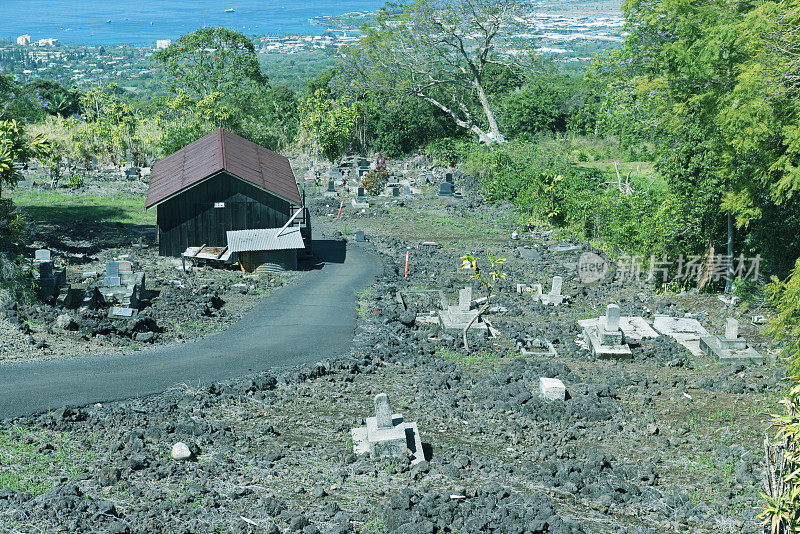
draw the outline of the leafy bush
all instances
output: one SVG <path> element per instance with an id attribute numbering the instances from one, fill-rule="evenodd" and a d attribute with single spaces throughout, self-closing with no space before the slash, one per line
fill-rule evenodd
<path id="1" fill-rule="evenodd" d="M 784 343 L 784 357 L 789 362 L 793 374 L 800 374 L 800 260 L 796 260 L 795 266 L 787 280 L 781 280 L 773 276 L 770 283 L 767 287 L 768 298 L 775 307 L 776 315 L 768 327 L 767 332 L 775 337 L 777 341 Z"/>
<path id="2" fill-rule="evenodd" d="M 767 327 L 767 333 L 775 336 L 776 340 L 784 344 L 783 357 L 790 365 L 793 375 L 788 393 L 780 402 L 783 406 L 783 413 L 772 415 L 774 441 L 765 443 L 767 470 L 767 491 L 761 495 L 766 502 L 761 515 L 772 533 L 787 534 L 797 531 L 800 526 L 800 381 L 797 374 L 800 369 L 800 260 L 797 260 L 790 276 L 784 282 L 775 277 L 767 287 L 769 298 L 776 310 L 776 315 Z"/>
<path id="3" fill-rule="evenodd" d="M 378 153 L 376 156 L 376 168 L 370 170 L 362 179 L 361 184 L 370 194 L 377 195 L 381 193 L 388 183 L 390 175 L 386 167 L 386 160 L 382 153 Z"/>
<path id="4" fill-rule="evenodd" d="M 27 272 L 19 266 L 22 262 L 21 255 L 16 261 L 12 261 L 9 251 L 13 249 L 24 234 L 26 226 L 24 221 L 16 211 L 10 199 L 0 199 L 0 291 L 0 301 L 4 294 L 16 299 L 30 300 L 32 279 L 29 272 Z"/>
<path id="5" fill-rule="evenodd" d="M 605 184 L 602 172 L 594 168 L 585 168 L 574 165 L 568 155 L 573 148 L 571 141 L 560 145 L 544 140 L 534 142 L 518 141 L 491 148 L 472 146 L 462 158 L 465 166 L 481 180 L 487 198 L 491 201 L 510 201 L 514 203 L 525 224 L 549 223 L 567 230 L 583 239 L 592 240 L 609 253 L 621 253 L 648 258 L 652 255 L 673 259 L 686 252 L 684 237 L 688 228 L 694 228 L 690 221 L 694 213 L 686 208 L 677 196 L 659 190 L 627 195 Z"/>
<path id="6" fill-rule="evenodd" d="M 20 255 L 15 261 L 10 258 L 4 253 L 0 251 L 0 304 L 6 304 L 1 301 L 7 298 L 19 301 L 30 302 L 33 296 L 33 280 L 30 271 L 20 267 L 24 259 Z"/>
<path id="7" fill-rule="evenodd" d="M 426 145 L 426 151 L 432 158 L 435 165 L 450 167 L 454 166 L 465 158 L 473 148 L 471 143 L 453 138 L 443 138 L 432 141 Z"/>
<path id="8" fill-rule="evenodd" d="M 84 178 L 77 173 L 72 173 L 68 180 L 68 187 L 73 188 L 78 188 L 84 186 Z"/>

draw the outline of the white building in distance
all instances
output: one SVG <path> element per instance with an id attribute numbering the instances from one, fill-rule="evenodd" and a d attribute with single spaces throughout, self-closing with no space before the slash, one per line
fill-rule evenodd
<path id="1" fill-rule="evenodd" d="M 27 34 L 25 35 L 18 36 L 16 40 L 17 44 L 24 46 L 30 44 L 31 40 L 31 36 Z"/>
<path id="2" fill-rule="evenodd" d="M 55 46 L 57 45 L 59 40 L 56 38 L 44 38 L 37 41 L 38 46 Z"/>
<path id="3" fill-rule="evenodd" d="M 156 44 L 156 48 L 159 50 L 168 48 L 171 44 L 171 40 L 157 40 Z"/>

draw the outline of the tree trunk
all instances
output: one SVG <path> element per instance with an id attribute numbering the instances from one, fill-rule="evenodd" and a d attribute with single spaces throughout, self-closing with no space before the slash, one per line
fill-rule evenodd
<path id="1" fill-rule="evenodd" d="M 727 215 L 727 260 L 726 273 L 725 294 L 730 294 L 732 291 L 732 287 L 734 271 L 733 262 L 734 236 L 733 214 L 729 212 Z"/>
<path id="2" fill-rule="evenodd" d="M 467 335 L 469 329 L 473 323 L 477 321 L 480 316 L 488 309 L 491 300 L 487 297 L 487 302 L 481 307 L 475 317 L 471 320 L 469 322 L 462 332 L 464 346 L 466 351 L 469 352 L 468 340 Z"/>
<path id="3" fill-rule="evenodd" d="M 474 84 L 476 88 L 480 102 L 489 124 L 489 131 L 493 134 L 495 142 L 499 142 L 503 138 L 500 132 L 494 113 L 489 104 L 487 95 L 485 93 L 479 80 L 475 80 Z"/>

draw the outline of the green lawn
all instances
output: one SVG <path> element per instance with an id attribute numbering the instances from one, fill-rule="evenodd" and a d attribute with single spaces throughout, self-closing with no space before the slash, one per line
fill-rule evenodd
<path id="1" fill-rule="evenodd" d="M 144 225 L 150 225 L 155 223 L 155 211 L 144 211 L 144 197 L 129 195 L 114 195 L 110 196 L 88 195 L 73 195 L 55 191 L 26 191 L 10 195 L 14 202 L 21 210 L 29 220 L 36 221 L 56 222 L 73 221 L 100 221 Z"/>

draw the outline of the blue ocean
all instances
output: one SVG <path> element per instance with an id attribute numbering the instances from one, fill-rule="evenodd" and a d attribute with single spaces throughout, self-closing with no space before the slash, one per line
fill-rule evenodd
<path id="1" fill-rule="evenodd" d="M 90 0 L 0 0 L 2 19 L 0 23 L 0 37 L 13 38 L 28 33 L 34 41 L 43 38 L 56 38 L 65 43 L 153 45 L 157 39 L 173 39 L 204 26 L 222 26 L 249 34 L 266 34 L 270 35 L 293 34 L 318 35 L 325 32 L 327 27 L 309 23 L 311 17 L 339 15 L 352 12 L 375 11 L 385 4 L 379 0 L 137 0 L 130 1 Z"/>

